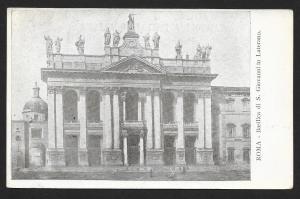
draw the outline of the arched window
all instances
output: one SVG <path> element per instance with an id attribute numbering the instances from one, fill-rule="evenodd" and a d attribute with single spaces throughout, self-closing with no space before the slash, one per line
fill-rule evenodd
<path id="1" fill-rule="evenodd" d="M 250 99 L 245 97 L 245 98 L 242 99 L 243 109 L 243 111 L 249 111 L 250 109 L 249 105 L 250 107 Z"/>
<path id="2" fill-rule="evenodd" d="M 195 95 L 191 93 L 186 93 L 188 94 L 184 94 L 183 104 L 184 108 L 184 122 L 187 123 L 193 123 L 195 120 Z"/>
<path id="3" fill-rule="evenodd" d="M 250 137 L 250 125 L 248 124 L 244 124 L 242 125 L 243 133 L 243 137 L 246 138 Z"/>
<path id="4" fill-rule="evenodd" d="M 174 112 L 174 105 L 175 99 L 173 93 L 169 92 L 164 92 L 162 95 L 162 104 L 163 122 L 166 123 L 173 123 L 175 121 Z"/>
<path id="5" fill-rule="evenodd" d="M 78 117 L 77 106 L 78 100 L 77 93 L 73 90 L 67 90 L 63 95 L 63 102 L 64 120 L 66 122 L 76 122 L 78 121 Z"/>
<path id="6" fill-rule="evenodd" d="M 86 104 L 87 106 L 87 118 L 88 122 L 99 122 L 100 120 L 100 96 L 99 92 L 92 90 L 94 91 L 89 91 L 87 94 Z"/>
<path id="7" fill-rule="evenodd" d="M 235 137 L 236 126 L 234 124 L 230 123 L 228 124 L 227 125 L 227 137 Z"/>

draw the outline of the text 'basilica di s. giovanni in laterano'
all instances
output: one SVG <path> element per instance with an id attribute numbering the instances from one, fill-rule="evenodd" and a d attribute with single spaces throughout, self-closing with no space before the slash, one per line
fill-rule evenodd
<path id="1" fill-rule="evenodd" d="M 119 31 L 111 31 L 108 27 L 104 33 L 104 55 L 85 55 L 85 38 L 81 35 L 75 43 L 78 54 L 64 54 L 60 52 L 62 38 L 57 38 L 54 42 L 49 36 L 45 36 L 47 61 L 41 71 L 41 78 L 47 85 L 47 103 L 40 97 L 38 84 L 34 85 L 32 99 L 24 105 L 23 114 L 23 120 L 12 120 L 12 164 L 13 168 L 55 166 L 126 166 L 137 165 L 141 166 L 162 165 L 201 165 L 224 164 L 250 164 L 250 89 L 246 87 L 233 87 L 211 86 L 212 81 L 217 78 L 217 74 L 211 74 L 210 61 L 211 46 L 195 45 L 195 55 L 182 57 L 182 45 L 179 41 L 171 51 L 175 54 L 173 59 L 159 57 L 160 37 L 158 33 L 141 37 L 136 31 L 133 15 L 129 15 L 126 32 L 121 39 Z"/>

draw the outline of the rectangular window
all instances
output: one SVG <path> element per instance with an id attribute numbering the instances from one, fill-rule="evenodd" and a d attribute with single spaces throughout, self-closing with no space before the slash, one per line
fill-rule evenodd
<path id="1" fill-rule="evenodd" d="M 234 148 L 229 148 L 227 149 L 228 151 L 228 162 L 234 162 Z"/>
<path id="2" fill-rule="evenodd" d="M 31 138 L 36 139 L 41 139 L 42 137 L 42 129 L 40 128 L 32 128 L 31 131 Z"/>
<path id="3" fill-rule="evenodd" d="M 250 149 L 246 148 L 244 148 L 243 151 L 243 161 L 249 163 L 250 161 Z"/>

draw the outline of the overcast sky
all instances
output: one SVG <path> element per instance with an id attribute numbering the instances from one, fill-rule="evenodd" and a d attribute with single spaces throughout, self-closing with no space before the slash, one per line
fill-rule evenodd
<path id="1" fill-rule="evenodd" d="M 113 32 L 116 28 L 121 34 L 121 38 L 127 30 L 127 22 L 129 12 L 135 14 L 135 30 L 140 36 L 140 42 L 143 43 L 142 36 L 148 33 L 152 36 L 157 31 L 160 36 L 160 56 L 167 58 L 175 58 L 175 45 L 179 39 L 182 44 L 182 52 L 183 56 L 189 54 L 191 59 L 195 55 L 197 44 L 209 44 L 212 46 L 211 59 L 211 72 L 219 75 L 212 83 L 212 85 L 225 86 L 250 86 L 250 13 L 247 11 L 227 11 L 183 10 L 136 10 L 124 9 L 120 10 L 82 9 L 19 9 L 13 11 L 12 18 L 12 74 L 11 78 L 12 92 L 12 113 L 13 119 L 22 119 L 22 110 L 24 105 L 32 96 L 32 88 L 36 80 L 41 88 L 40 95 L 46 102 L 47 98 L 46 83 L 41 81 L 41 68 L 46 68 L 46 51 L 44 35 L 49 35 L 54 41 L 58 36 L 63 38 L 62 44 L 61 53 L 66 54 L 78 54 L 74 44 L 81 33 L 86 39 L 85 48 L 85 53 L 90 54 L 99 55 L 104 54 L 104 32 L 107 26 Z"/>

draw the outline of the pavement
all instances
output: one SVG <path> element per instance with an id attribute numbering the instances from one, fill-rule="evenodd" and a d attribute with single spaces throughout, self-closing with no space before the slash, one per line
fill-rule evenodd
<path id="1" fill-rule="evenodd" d="M 12 179 L 46 179 L 69 180 L 139 180 L 141 181 L 146 180 L 157 181 L 161 180 L 166 181 L 172 180 L 195 181 L 215 181 L 224 180 L 228 181 L 233 180 L 250 180 L 250 170 L 249 165 L 226 165 L 222 166 L 216 165 L 203 165 L 199 166 L 187 166 L 183 167 L 175 166 L 151 166 L 153 167 L 146 166 L 142 167 L 138 166 L 131 166 L 127 167 L 121 166 L 111 166 L 107 167 L 103 166 L 99 167 L 54 167 L 32 168 L 28 168 L 13 170 Z"/>

